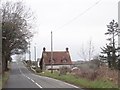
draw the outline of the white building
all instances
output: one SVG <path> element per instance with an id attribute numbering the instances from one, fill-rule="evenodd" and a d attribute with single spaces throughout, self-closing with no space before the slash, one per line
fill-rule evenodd
<path id="1" fill-rule="evenodd" d="M 51 69 L 58 70 L 62 67 L 66 67 L 71 68 L 72 64 L 71 58 L 67 47 L 65 51 L 53 51 L 53 62 L 51 62 L 51 57 L 51 51 L 46 51 L 45 47 L 44 49 L 43 47 L 42 57 L 41 55 L 41 60 L 39 61 L 39 65 L 42 71 L 43 70 L 50 70 Z M 52 63 L 53 68 L 51 67 L 51 63 Z"/>

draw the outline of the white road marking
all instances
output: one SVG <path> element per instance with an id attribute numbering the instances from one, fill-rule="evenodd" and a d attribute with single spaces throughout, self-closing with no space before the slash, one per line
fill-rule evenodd
<path id="1" fill-rule="evenodd" d="M 29 77 L 25 75 L 25 77 L 26 77 L 30 80 L 40 88 L 42 88 L 42 86 L 37 83 L 32 79 Z"/>
<path id="2" fill-rule="evenodd" d="M 21 69 L 19 68 L 21 74 L 23 74 L 23 76 L 24 76 L 30 80 L 40 88 L 41 88 L 43 87 L 34 81 L 34 80 L 22 73 Z M 66 84 L 75 88 L 80 88 L 76 86 L 65 82 L 64 81 L 61 82 L 64 82 Z M 43 78 L 52 79 L 56 81 L 61 81 L 53 78 L 45 77 Z M 34 75 L 38 77 L 42 77 L 41 76 L 33 74 Z M 26 69 L 30 72 L 27 68 L 24 69 Z M 18 64 L 18 63 L 17 62 L 17 64 Z"/>
<path id="3" fill-rule="evenodd" d="M 31 80 L 31 77 L 30 79 L 27 75 L 26 77 Z"/>
<path id="4" fill-rule="evenodd" d="M 35 83 L 35 81 L 31 79 L 31 81 Z"/>
<path id="5" fill-rule="evenodd" d="M 62 82 L 66 84 L 75 88 L 80 88 L 76 86 L 65 82 L 63 81 L 60 82 Z M 45 77 L 43 78 L 51 79 L 56 81 L 61 81 L 56 79 L 53 78 Z M 43 77 L 44 76 L 39 76 L 34 74 L 34 75 L 39 77 Z"/>
<path id="6" fill-rule="evenodd" d="M 34 83 L 40 88 L 42 88 L 38 83 Z"/>
<path id="7" fill-rule="evenodd" d="M 17 63 L 20 73 L 25 77 L 30 80 L 40 88 L 42 88 L 42 86 L 37 83 L 32 79 L 24 74 L 23 73 L 20 68 L 18 64 L 19 63 Z M 26 69 L 27 69 L 27 68 L 26 67 Z"/>
<path id="8" fill-rule="evenodd" d="M 80 88 L 76 86 L 65 82 L 64 83 L 75 88 Z"/>

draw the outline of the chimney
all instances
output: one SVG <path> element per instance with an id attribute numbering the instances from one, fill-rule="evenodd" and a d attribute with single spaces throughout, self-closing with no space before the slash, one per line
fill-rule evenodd
<path id="1" fill-rule="evenodd" d="M 44 53 L 46 49 L 46 48 L 44 46 L 43 51 Z"/>
<path id="2" fill-rule="evenodd" d="M 68 48 L 66 48 L 66 52 L 68 52 Z"/>

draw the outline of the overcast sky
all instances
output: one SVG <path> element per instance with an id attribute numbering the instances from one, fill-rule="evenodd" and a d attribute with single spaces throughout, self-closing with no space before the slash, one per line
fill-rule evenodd
<path id="1" fill-rule="evenodd" d="M 83 59 L 77 54 L 80 53 L 81 48 L 83 47 L 86 49 L 87 49 L 88 43 L 91 39 L 95 50 L 94 49 L 96 55 L 97 54 L 100 52 L 100 47 L 104 46 L 106 43 L 106 37 L 104 34 L 107 30 L 107 29 L 106 25 L 110 23 L 109 22 L 113 20 L 118 21 L 118 1 L 120 0 L 23 0 L 23 1 L 27 6 L 31 8 L 34 13 L 34 15 L 36 18 L 36 28 L 34 28 L 34 31 L 37 32 L 34 37 L 31 43 L 31 47 L 32 59 L 34 59 L 34 46 L 36 42 L 37 54 L 37 58 L 40 58 L 41 56 L 42 51 L 43 47 L 45 47 L 47 48 L 45 49 L 50 51 L 50 39 L 51 29 L 53 32 L 53 50 L 56 51 L 64 51 L 67 46 L 69 49 L 72 60 L 79 60 Z M 27 54 L 27 58 L 28 60 L 28 56 Z M 14 0 L 10 0 L 12 1 Z"/>

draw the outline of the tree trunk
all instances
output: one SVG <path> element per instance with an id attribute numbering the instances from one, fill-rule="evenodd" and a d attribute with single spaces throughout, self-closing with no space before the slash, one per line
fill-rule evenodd
<path id="1" fill-rule="evenodd" d="M 6 71 L 10 70 L 8 68 L 8 59 L 5 59 L 5 71 Z"/>
<path id="2" fill-rule="evenodd" d="M 5 58 L 3 54 L 2 56 L 2 73 L 4 73 L 5 69 Z"/>
<path id="3" fill-rule="evenodd" d="M 109 51 L 107 54 L 108 55 L 107 59 L 108 58 L 107 62 L 108 60 L 108 67 L 111 68 L 112 64 L 111 66 L 112 61 L 111 63 L 111 56 Z"/>
<path id="4" fill-rule="evenodd" d="M 111 68 L 111 62 L 112 61 L 108 60 L 108 67 Z"/>
<path id="5" fill-rule="evenodd" d="M 117 63 L 116 65 L 116 59 L 115 48 L 113 46 L 112 57 L 112 65 L 113 69 L 114 69 L 118 68 L 116 67 Z"/>
<path id="6" fill-rule="evenodd" d="M 39 63 L 40 68 L 43 72 L 43 59 L 41 59 Z"/>
<path id="7" fill-rule="evenodd" d="M 8 71 L 9 70 L 8 67 L 8 62 L 10 58 L 10 54 L 5 54 L 7 55 L 3 54 L 2 59 L 2 71 L 5 72 L 3 71 Z"/>

